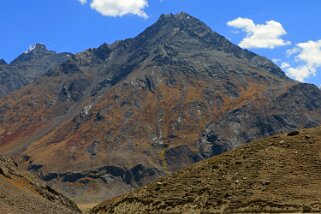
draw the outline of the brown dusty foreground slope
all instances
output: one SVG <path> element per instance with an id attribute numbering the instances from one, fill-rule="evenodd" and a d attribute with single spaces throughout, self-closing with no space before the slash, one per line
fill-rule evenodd
<path id="1" fill-rule="evenodd" d="M 185 212 L 190 213 L 211 212 L 216 213 L 255 212 L 321 212 L 321 128 L 315 128 L 273 137 L 264 139 L 204 161 L 200 162 L 193 166 L 167 177 L 162 178 L 141 189 L 126 196 L 117 198 L 100 204 L 93 209 L 91 213 L 143 213 L 148 212 L 152 213 Z"/>
<path id="2" fill-rule="evenodd" d="M 15 163 L 10 159 L 0 155 L 0 213 L 4 214 L 8 213 L 15 214 L 35 213 L 40 214 L 50 213 L 51 214 L 65 214 L 80 213 L 80 211 L 74 203 L 64 196 L 55 191 L 31 174 L 18 169 Z"/>

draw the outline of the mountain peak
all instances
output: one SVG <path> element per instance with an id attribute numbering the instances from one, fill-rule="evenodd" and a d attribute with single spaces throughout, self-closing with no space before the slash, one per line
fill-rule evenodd
<path id="1" fill-rule="evenodd" d="M 140 50 L 144 53 L 148 50 L 155 50 L 155 46 L 162 50 L 164 46 L 169 47 L 177 53 L 189 52 L 190 48 L 201 50 L 206 50 L 222 52 L 235 56 L 235 57 L 246 60 L 272 74 L 282 78 L 286 78 L 286 75 L 271 61 L 252 52 L 243 49 L 231 42 L 223 36 L 215 32 L 202 21 L 184 12 L 176 14 L 165 14 L 161 15 L 157 22 L 149 27 L 130 42 L 132 42 L 131 48 L 135 51 Z"/>
<path id="2" fill-rule="evenodd" d="M 161 15 L 157 23 L 161 23 L 163 24 L 170 23 L 178 25 L 180 25 L 180 27 L 192 26 L 194 25 L 201 26 L 207 30 L 209 30 L 209 27 L 204 23 L 198 19 L 189 14 L 184 12 L 180 12 L 180 13 L 175 14 L 169 13 L 171 14 L 165 14 Z"/>
<path id="3" fill-rule="evenodd" d="M 45 45 L 38 43 L 35 44 L 30 46 L 28 50 L 27 50 L 16 58 L 9 64 L 14 64 L 24 62 L 28 62 L 33 59 L 38 59 L 47 55 L 52 55 L 57 54 L 53 51 L 51 51 L 47 49 Z"/>
<path id="4" fill-rule="evenodd" d="M 46 51 L 47 49 L 45 45 L 38 43 L 35 44 L 30 46 L 28 50 L 23 53 L 27 54 L 31 52 L 38 51 Z"/>
<path id="5" fill-rule="evenodd" d="M 195 18 L 190 15 L 184 12 L 179 12 L 181 13 L 173 14 L 171 13 L 167 14 L 163 14 L 162 13 L 161 18 L 167 18 L 182 19 L 186 19 Z"/>
<path id="6" fill-rule="evenodd" d="M 147 42 L 149 46 L 159 45 L 166 42 L 176 40 L 181 40 L 181 37 L 187 37 L 185 36 L 191 37 L 202 40 L 204 36 L 211 34 L 212 30 L 203 22 L 196 18 L 186 13 L 182 12 L 177 14 L 165 14 L 161 15 L 157 22 L 149 27 L 134 39 L 138 40 L 139 44 L 135 46 L 135 48 L 141 46 Z"/>
<path id="7" fill-rule="evenodd" d="M 7 63 L 4 59 L 0 59 L 0 65 L 6 65 Z"/>

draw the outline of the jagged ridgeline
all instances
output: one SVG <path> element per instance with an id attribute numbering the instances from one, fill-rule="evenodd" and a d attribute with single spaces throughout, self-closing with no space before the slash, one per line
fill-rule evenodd
<path id="1" fill-rule="evenodd" d="M 299 83 L 288 78 L 281 69 L 269 60 L 236 46 L 220 35 L 214 32 L 202 22 L 188 14 L 182 13 L 175 15 L 162 15 L 156 23 L 134 38 L 117 42 L 111 45 L 104 44 L 97 48 L 89 49 L 77 54 L 59 54 L 48 51 L 42 46 L 38 45 L 9 64 L 4 63 L 0 65 L 2 74 L 7 75 L 6 69 L 24 65 L 24 56 L 31 55 L 25 66 L 38 67 L 42 69 L 32 68 L 34 79 L 30 79 L 28 70 L 18 70 L 9 73 L 18 74 L 12 80 L 23 78 L 19 86 L 6 91 L 7 96 L 0 100 L 0 148 L 4 153 L 14 156 L 18 162 L 79 203 L 95 203 L 107 198 L 126 193 L 134 188 L 148 183 L 159 176 L 181 169 L 200 160 L 219 154 L 255 139 L 296 129 L 316 126 L 321 123 L 321 91 L 314 85 Z M 5 83 L 1 87 L 16 82 L 1 78 Z M 29 81 L 24 81 L 25 75 Z"/>

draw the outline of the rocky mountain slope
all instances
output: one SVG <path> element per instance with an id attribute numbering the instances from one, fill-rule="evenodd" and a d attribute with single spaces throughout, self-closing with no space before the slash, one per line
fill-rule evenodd
<path id="1" fill-rule="evenodd" d="M 201 213 L 300 213 L 304 212 L 311 213 L 321 213 L 321 183 L 320 179 L 321 173 L 321 128 L 315 128 L 267 138 L 250 144 L 198 163 L 174 174 L 160 179 L 141 189 L 122 197 L 114 198 L 95 207 L 91 213 Z"/>
<path id="2" fill-rule="evenodd" d="M 62 53 L 58 54 L 52 51 L 47 50 L 45 46 L 41 44 L 35 44 L 29 48 L 26 52 L 22 54 L 15 59 L 9 64 L 3 60 L 0 59 L 0 98 L 22 87 L 27 84 L 32 82 L 42 76 L 46 72 L 50 69 L 55 67 L 64 62 L 68 60 L 72 55 L 68 53 Z"/>
<path id="3" fill-rule="evenodd" d="M 16 214 L 33 213 L 44 214 L 49 213 L 64 214 L 81 213 L 76 204 L 57 192 L 33 175 L 18 168 L 15 162 L 8 158 L 0 154 L 0 213 L 9 213 Z"/>
<path id="4" fill-rule="evenodd" d="M 180 169 L 205 158 L 219 154 L 255 139 L 300 128 L 313 127 L 321 123 L 321 91 L 316 86 L 299 83 L 289 79 L 277 66 L 267 59 L 240 48 L 213 31 L 202 22 L 187 14 L 181 13 L 176 15 L 162 15 L 158 21 L 135 38 L 117 42 L 111 45 L 104 44 L 97 48 L 88 50 L 71 56 L 68 60 L 53 68 L 42 70 L 43 76 L 0 100 L 0 149 L 31 171 L 79 203 L 96 203 L 108 197 L 112 197 L 122 194 L 147 183 L 160 176 Z"/>

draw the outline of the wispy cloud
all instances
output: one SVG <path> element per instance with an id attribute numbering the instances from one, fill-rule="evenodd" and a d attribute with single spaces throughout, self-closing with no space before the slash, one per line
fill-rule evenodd
<path id="1" fill-rule="evenodd" d="M 246 33 L 245 38 L 240 42 L 239 46 L 243 48 L 265 48 L 274 49 L 274 48 L 291 44 L 291 42 L 283 40 L 281 37 L 287 34 L 281 23 L 272 20 L 268 21 L 264 24 L 255 24 L 253 20 L 246 18 L 242 18 L 240 17 L 236 19 L 228 22 L 227 25 L 234 28 L 240 29 Z"/>
<path id="2" fill-rule="evenodd" d="M 300 52 L 300 48 L 296 47 L 293 48 L 289 49 L 286 51 L 287 58 L 288 57 L 289 57 L 296 54 Z"/>
<path id="3" fill-rule="evenodd" d="M 79 0 L 79 2 L 83 5 L 87 3 L 87 0 Z"/>

